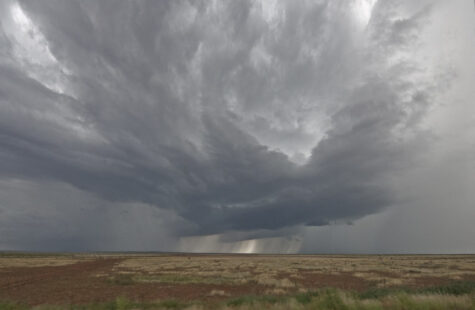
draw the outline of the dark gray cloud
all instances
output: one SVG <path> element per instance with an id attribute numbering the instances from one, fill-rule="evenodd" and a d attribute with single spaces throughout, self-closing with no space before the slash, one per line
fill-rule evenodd
<path id="1" fill-rule="evenodd" d="M 159 210 L 158 224 L 175 217 L 174 224 L 159 232 L 174 237 L 199 235 L 228 234 L 230 240 L 284 235 L 299 231 L 301 226 L 318 226 L 352 221 L 402 203 L 391 184 L 397 172 L 411 167 L 431 142 L 435 135 L 423 126 L 425 117 L 449 84 L 442 67 L 439 74 L 427 68 L 424 45 L 430 34 L 426 29 L 438 2 L 422 1 L 416 5 L 408 1 L 318 1 L 314 2 L 198 1 L 23 1 L 2 2 L 0 45 L 0 174 L 4 187 L 17 180 L 53 193 L 66 187 L 75 193 L 71 199 L 72 205 L 88 204 L 84 197 L 94 197 L 96 207 L 88 212 L 92 217 L 106 210 L 125 210 L 138 204 Z M 61 238 L 46 242 L 64 248 L 98 248 L 109 239 L 96 239 L 92 245 L 88 243 L 94 233 L 75 232 L 63 238 L 73 246 L 65 247 Z M 48 195 L 38 203 L 37 216 L 52 203 L 63 222 L 77 213 L 65 198 Z M 97 216 L 91 224 L 110 226 L 117 218 Z M 0 210 L 21 209 L 12 197 Z M 90 217 L 76 217 L 78 228 L 90 225 Z M 21 234 L 27 234 L 40 228 L 25 222 Z M 24 238 L 10 231 L 7 245 Z M 174 249 L 173 241 L 168 239 L 156 248 Z M 3 193 L 10 198 L 22 191 L 10 189 Z"/>

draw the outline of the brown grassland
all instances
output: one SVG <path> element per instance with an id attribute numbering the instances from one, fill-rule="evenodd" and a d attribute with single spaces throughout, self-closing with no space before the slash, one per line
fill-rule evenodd
<path id="1" fill-rule="evenodd" d="M 475 255 L 275 255 L 215 255 L 181 254 L 177 255 L 157 254 L 35 254 L 5 253 L 0 255 L 0 309 L 202 309 L 464 309 L 475 309 Z"/>

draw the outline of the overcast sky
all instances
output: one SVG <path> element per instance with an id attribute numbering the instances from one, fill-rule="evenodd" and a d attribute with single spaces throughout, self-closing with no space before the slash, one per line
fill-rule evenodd
<path id="1" fill-rule="evenodd" d="M 101 250 L 312 253 L 475 253 L 475 10 L 473 0 L 263 0 L 115 1 L 77 0 L 0 0 L 0 250 L 84 251 Z"/>

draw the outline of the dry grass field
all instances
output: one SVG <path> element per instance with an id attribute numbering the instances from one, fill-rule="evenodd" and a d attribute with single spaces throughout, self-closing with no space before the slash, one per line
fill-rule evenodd
<path id="1" fill-rule="evenodd" d="M 136 254 L 32 255 L 11 253 L 0 255 L 0 309 L 50 309 L 74 308 L 81 309 L 248 309 L 385 309 L 475 309 L 475 255 L 425 255 L 421 256 L 403 255 L 372 255 L 368 256 L 352 255 L 159 255 Z"/>

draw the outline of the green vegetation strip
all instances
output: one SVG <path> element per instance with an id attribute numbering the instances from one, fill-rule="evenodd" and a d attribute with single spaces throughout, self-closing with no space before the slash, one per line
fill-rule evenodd
<path id="1" fill-rule="evenodd" d="M 120 297 L 113 301 L 106 303 L 83 305 L 57 306 L 44 305 L 34 307 L 33 310 L 90 310 L 122 310 L 145 309 L 163 309 L 214 310 L 224 309 L 228 310 L 289 309 L 297 309 L 301 310 L 314 309 L 353 310 L 366 310 L 389 309 L 399 310 L 414 309 L 441 309 L 460 309 L 475 310 L 475 282 L 458 282 L 448 285 L 412 290 L 408 288 L 374 289 L 361 293 L 350 292 L 329 288 L 311 292 L 297 294 L 289 296 L 246 296 L 230 299 L 224 302 L 185 302 L 174 300 L 168 300 L 149 303 L 136 302 Z M 0 302 L 0 310 L 27 310 L 32 308 L 20 303 Z"/>
<path id="2" fill-rule="evenodd" d="M 406 287 L 382 288 L 373 288 L 359 294 L 359 299 L 378 299 L 386 296 L 399 294 L 403 293 L 410 294 L 417 294 L 421 295 L 426 294 L 431 294 L 450 295 L 457 296 L 466 295 L 470 294 L 475 293 L 475 282 L 471 281 L 464 281 L 462 282 L 455 282 L 445 285 L 428 287 L 426 288 L 414 289 Z"/>

